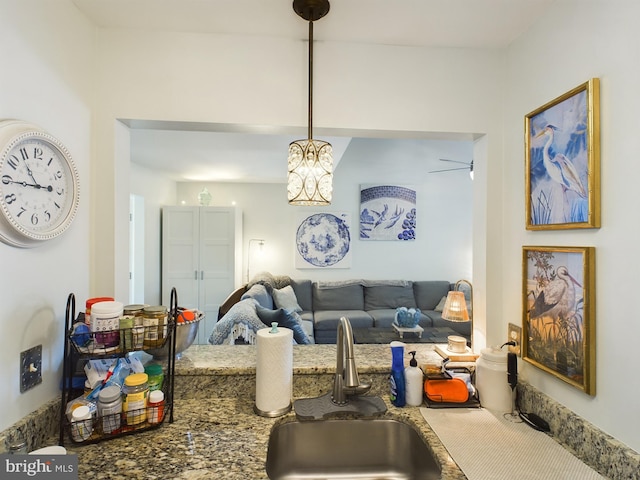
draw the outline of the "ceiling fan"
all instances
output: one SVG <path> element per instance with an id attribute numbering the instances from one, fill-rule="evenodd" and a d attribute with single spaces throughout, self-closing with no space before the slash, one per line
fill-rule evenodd
<path id="1" fill-rule="evenodd" d="M 427 173 L 437 173 L 453 171 L 462 170 L 468 170 L 470 175 L 471 179 L 473 179 L 473 160 L 470 162 L 464 162 L 455 160 L 445 159 L 440 158 L 439 161 L 455 163 L 465 165 L 464 167 L 457 167 L 430 171 Z"/>

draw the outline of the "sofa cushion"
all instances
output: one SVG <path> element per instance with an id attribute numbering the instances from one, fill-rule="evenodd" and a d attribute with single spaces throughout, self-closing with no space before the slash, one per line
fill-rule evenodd
<path id="1" fill-rule="evenodd" d="M 316 337 L 318 331 L 324 331 L 328 330 L 337 331 L 339 320 L 342 316 L 347 317 L 353 329 L 360 328 L 370 328 L 374 326 L 372 317 L 367 312 L 360 310 L 323 310 L 314 312 L 314 328 L 316 332 Z"/>
<path id="2" fill-rule="evenodd" d="M 358 284 L 342 286 L 338 288 L 324 288 L 314 281 L 313 288 L 313 308 L 314 312 L 326 310 L 364 310 L 364 301 L 363 286 Z"/>
<path id="3" fill-rule="evenodd" d="M 308 320 L 306 320 L 303 318 L 301 323 L 304 330 L 309 340 L 310 344 L 315 344 L 315 338 L 313 326 L 313 322 Z"/>
<path id="4" fill-rule="evenodd" d="M 260 284 L 255 284 L 248 290 L 242 295 L 241 300 L 252 298 L 260 305 L 266 308 L 273 309 L 274 305 L 272 296 L 264 285 Z"/>
<path id="5" fill-rule="evenodd" d="M 416 308 L 416 304 L 412 285 L 410 283 L 406 286 L 394 286 L 388 285 L 370 286 L 364 287 L 364 311 L 380 309 L 394 309 L 399 307 Z"/>
<path id="6" fill-rule="evenodd" d="M 297 280 L 291 279 L 291 286 L 294 291 L 299 305 L 303 311 L 313 311 L 312 294 L 312 284 L 311 280 Z"/>
<path id="7" fill-rule="evenodd" d="M 434 310 L 443 296 L 446 296 L 450 288 L 450 283 L 447 281 L 435 281 L 417 281 L 413 282 L 413 287 L 415 299 L 417 306 L 421 310 Z"/>
<path id="8" fill-rule="evenodd" d="M 295 312 L 281 308 L 275 310 L 267 309 L 257 304 L 256 309 L 257 315 L 266 326 L 270 327 L 273 322 L 277 322 L 278 326 L 291 329 L 293 332 L 293 337 L 298 344 L 308 344 L 312 343 L 308 337 L 302 325 L 302 320 L 299 315 Z"/>
<path id="9" fill-rule="evenodd" d="M 289 285 L 279 289 L 273 289 L 272 294 L 275 306 L 278 308 L 283 308 L 292 311 L 297 312 L 301 312 L 302 310 L 301 306 L 298 303 L 296 295 L 292 287 Z"/>

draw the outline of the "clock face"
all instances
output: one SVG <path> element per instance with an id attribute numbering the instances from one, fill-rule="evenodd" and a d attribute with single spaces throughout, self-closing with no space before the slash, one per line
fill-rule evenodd
<path id="1" fill-rule="evenodd" d="M 7 243 L 18 246 L 30 246 L 58 236 L 71 224 L 78 206 L 78 176 L 67 150 L 53 137 L 41 131 L 31 130 L 17 135 L 6 144 L 0 159 L 0 208 L 4 222 L 0 237 Z"/>

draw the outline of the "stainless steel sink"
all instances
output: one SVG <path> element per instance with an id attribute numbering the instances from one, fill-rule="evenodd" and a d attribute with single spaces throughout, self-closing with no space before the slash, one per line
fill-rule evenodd
<path id="1" fill-rule="evenodd" d="M 275 426 L 270 434 L 265 471 L 271 480 L 355 479 L 362 480 L 429 480 L 441 478 L 441 471 L 427 445 L 412 426 L 392 419 L 381 419 L 367 420 L 349 419 L 283 423 Z"/>

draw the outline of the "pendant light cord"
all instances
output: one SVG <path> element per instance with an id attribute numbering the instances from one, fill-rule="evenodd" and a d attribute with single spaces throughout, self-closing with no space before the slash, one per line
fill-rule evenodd
<path id="1" fill-rule="evenodd" d="M 309 22 L 309 28 L 308 65 L 308 139 L 311 140 L 312 138 L 312 118 L 313 102 L 312 98 L 313 86 L 313 22 L 311 19 Z"/>

